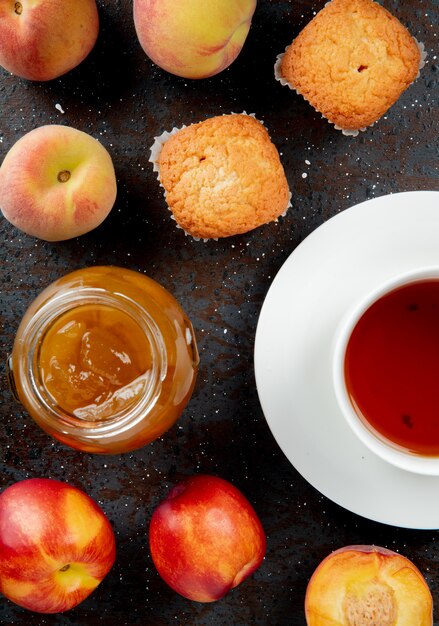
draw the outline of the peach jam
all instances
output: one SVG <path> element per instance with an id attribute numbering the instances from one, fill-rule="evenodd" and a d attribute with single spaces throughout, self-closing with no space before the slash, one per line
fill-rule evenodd
<path id="1" fill-rule="evenodd" d="M 33 418 L 46 432 L 67 445 L 84 451 L 98 453 L 120 453 L 141 447 L 161 435 L 176 422 L 191 397 L 198 369 L 198 353 L 191 323 L 174 297 L 156 282 L 137 272 L 115 267 L 93 267 L 71 273 L 53 283 L 42 292 L 28 309 L 18 329 L 9 363 L 10 382 L 15 395 Z"/>

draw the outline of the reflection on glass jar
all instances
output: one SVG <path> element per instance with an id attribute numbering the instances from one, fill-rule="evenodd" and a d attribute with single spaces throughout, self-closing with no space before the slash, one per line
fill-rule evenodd
<path id="1" fill-rule="evenodd" d="M 199 359 L 192 325 L 175 298 L 156 282 L 137 272 L 116 267 L 91 267 L 71 273 L 53 283 L 40 294 L 28 309 L 18 329 L 9 363 L 9 377 L 14 394 L 37 423 L 53 437 L 74 448 L 93 453 L 120 453 L 141 447 L 160 436 L 176 422 L 190 398 L 195 384 Z"/>

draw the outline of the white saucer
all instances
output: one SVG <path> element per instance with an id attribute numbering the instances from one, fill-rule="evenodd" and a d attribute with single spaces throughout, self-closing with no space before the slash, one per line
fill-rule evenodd
<path id="1" fill-rule="evenodd" d="M 258 323 L 255 346 L 255 373 L 260 402 L 270 428 L 281 449 L 300 474 L 324 495 L 345 508 L 369 519 L 396 526 L 421 529 L 439 529 L 439 477 L 416 475 L 392 466 L 370 452 L 355 436 L 340 413 L 332 387 L 331 350 L 336 328 L 346 310 L 373 288 L 396 275 L 417 267 L 439 264 L 439 191 L 403 193 L 381 197 L 357 205 L 330 219 L 305 239 L 289 257 L 277 275 L 266 297 Z"/>

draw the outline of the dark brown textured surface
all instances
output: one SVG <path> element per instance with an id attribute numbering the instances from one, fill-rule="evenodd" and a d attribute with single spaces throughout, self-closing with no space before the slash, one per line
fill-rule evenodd
<path id="1" fill-rule="evenodd" d="M 113 525 L 119 550 L 112 572 L 85 603 L 65 615 L 36 616 L 0 599 L 0 623 L 44 624 L 261 625 L 304 625 L 303 604 L 307 581 L 317 564 L 332 550 L 348 544 L 375 543 L 403 553 L 425 573 L 439 612 L 439 559 L 436 532 L 402 530 L 370 522 L 332 504 L 304 481 L 284 457 L 270 433 L 258 402 L 252 366 L 255 329 L 263 299 L 278 269 L 298 244 L 313 230 L 336 213 L 367 198 L 404 190 L 437 189 L 438 80 L 437 43 L 439 3 L 435 0 L 384 0 L 383 5 L 398 17 L 426 47 L 429 58 L 420 78 L 376 125 L 358 138 L 346 138 L 330 126 L 302 99 L 273 80 L 274 58 L 325 3 L 307 0 L 260 0 L 246 46 L 235 63 L 224 73 L 205 81 L 187 81 L 158 70 L 143 53 L 135 36 L 129 0 L 99 0 L 101 33 L 95 50 L 81 66 L 64 77 L 47 84 L 29 83 L 0 70 L 0 157 L 26 132 L 47 122 L 72 125 L 100 139 L 114 158 L 120 192 L 113 212 L 100 228 L 80 238 L 53 245 L 24 236 L 1 218 L 1 363 L 5 361 L 20 319 L 30 302 L 50 281 L 72 270 L 94 264 L 117 264 L 145 272 L 175 294 L 192 319 L 199 342 L 201 366 L 195 393 L 180 422 L 160 440 L 132 454 L 109 458 L 81 454 L 50 440 L 14 402 L 3 377 L 0 394 L 1 410 L 0 440 L 1 488 L 27 477 L 45 476 L 65 480 L 85 490 L 102 505 Z M 251 111 L 264 121 L 279 150 L 293 194 L 293 206 L 286 218 L 240 237 L 204 243 L 187 239 L 170 218 L 148 158 L 153 135 L 218 113 Z M 205 605 L 189 602 L 166 587 L 152 566 L 147 539 L 148 522 L 155 506 L 180 476 L 196 472 L 213 473 L 231 481 L 246 494 L 258 512 L 268 537 L 267 557 L 258 572 L 218 603 Z M 65 111 L 63 115 L 54 107 L 58 102 Z"/>

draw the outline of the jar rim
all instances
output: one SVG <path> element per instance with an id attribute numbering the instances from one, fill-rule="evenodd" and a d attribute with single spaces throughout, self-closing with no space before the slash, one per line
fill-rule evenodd
<path id="1" fill-rule="evenodd" d="M 90 440 L 121 433 L 135 426 L 155 404 L 160 394 L 162 382 L 166 375 L 168 365 L 164 338 L 158 326 L 147 310 L 128 296 L 119 292 L 111 292 L 99 287 L 76 286 L 68 291 L 54 295 L 44 302 L 36 313 L 26 323 L 23 329 L 20 341 L 26 345 L 26 354 L 16 365 L 26 399 L 37 409 L 39 419 L 43 425 L 65 435 L 83 436 Z M 133 403 L 109 416 L 91 420 L 72 414 L 58 406 L 45 387 L 39 372 L 39 358 L 42 343 L 46 334 L 57 320 L 67 312 L 79 307 L 96 304 L 116 308 L 128 315 L 139 325 L 148 340 L 152 354 L 152 366 L 147 375 L 142 375 L 130 382 L 141 386 L 138 399 Z"/>

